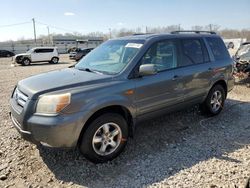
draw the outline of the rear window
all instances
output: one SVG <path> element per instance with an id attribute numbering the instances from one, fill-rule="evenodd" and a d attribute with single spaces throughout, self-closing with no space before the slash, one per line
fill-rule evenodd
<path id="1" fill-rule="evenodd" d="M 209 38 L 211 37 L 205 39 L 207 40 L 209 46 L 210 46 L 212 52 L 214 56 L 215 60 L 221 60 L 230 58 L 230 56 L 227 49 L 226 48 L 224 42 L 223 43 L 222 39 L 218 38 Z"/>
<path id="2" fill-rule="evenodd" d="M 182 40 L 182 44 L 183 56 L 182 61 L 180 66 L 184 66 L 188 65 L 204 63 L 209 61 L 208 53 L 204 46 L 203 42 L 199 39 L 184 39 Z"/>

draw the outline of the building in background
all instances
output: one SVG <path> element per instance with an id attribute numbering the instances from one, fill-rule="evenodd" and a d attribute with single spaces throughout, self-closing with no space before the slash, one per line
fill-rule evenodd
<path id="1" fill-rule="evenodd" d="M 54 46 L 58 48 L 58 52 L 61 53 L 68 53 L 68 50 L 72 48 L 94 48 L 101 44 L 103 42 L 103 38 L 101 37 L 84 37 L 64 36 L 54 36 L 56 37 L 52 37 L 51 43 L 46 40 L 41 39 L 37 39 L 37 43 L 35 45 L 34 40 L 28 40 L 12 41 L 0 42 L 0 50 L 7 50 L 12 52 L 16 54 L 23 53 L 34 47 L 49 46 Z"/>

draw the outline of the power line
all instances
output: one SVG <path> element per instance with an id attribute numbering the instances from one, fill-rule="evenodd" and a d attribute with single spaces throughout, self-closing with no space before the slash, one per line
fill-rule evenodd
<path id="1" fill-rule="evenodd" d="M 12 24 L 4 25 L 0 25 L 0 28 L 7 27 L 9 27 L 21 25 L 31 23 L 30 20 L 29 22 L 25 22 Z"/>
<path id="2" fill-rule="evenodd" d="M 49 26 L 51 28 L 52 28 L 65 31 L 70 32 L 74 32 L 76 31 L 68 29 L 60 27 L 59 27 L 49 24 L 48 24 L 38 21 L 35 22 L 42 25 Z"/>

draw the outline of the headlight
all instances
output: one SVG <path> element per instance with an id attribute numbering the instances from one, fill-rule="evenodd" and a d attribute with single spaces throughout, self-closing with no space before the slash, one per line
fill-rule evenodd
<path id="1" fill-rule="evenodd" d="M 64 108 L 70 104 L 71 98 L 71 94 L 69 93 L 67 93 L 65 94 L 52 95 L 42 96 L 39 100 L 36 109 L 36 113 L 41 114 L 55 115 L 56 114 L 63 110 Z"/>

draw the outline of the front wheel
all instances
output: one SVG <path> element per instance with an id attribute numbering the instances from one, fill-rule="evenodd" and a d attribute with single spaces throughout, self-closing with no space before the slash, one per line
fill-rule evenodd
<path id="1" fill-rule="evenodd" d="M 84 133 L 80 141 L 80 150 L 85 157 L 91 161 L 95 163 L 101 163 L 109 161 L 117 157 L 124 149 L 126 145 L 126 142 L 128 138 L 128 126 L 126 121 L 121 115 L 112 113 L 106 113 L 108 114 L 101 115 L 90 124 Z"/>
<path id="2" fill-rule="evenodd" d="M 50 62 L 52 64 L 57 64 L 59 62 L 59 58 L 57 57 L 53 57 Z"/>
<path id="3" fill-rule="evenodd" d="M 30 59 L 26 58 L 25 57 L 22 61 L 22 65 L 25 66 L 31 65 L 29 64 L 31 63 Z"/>
<path id="4" fill-rule="evenodd" d="M 220 85 L 215 85 L 209 92 L 209 93 L 206 99 L 202 105 L 201 103 L 201 107 L 202 111 L 209 115 L 213 115 L 211 116 L 218 115 L 220 113 L 223 108 L 225 100 L 226 92 L 224 88 Z"/>

